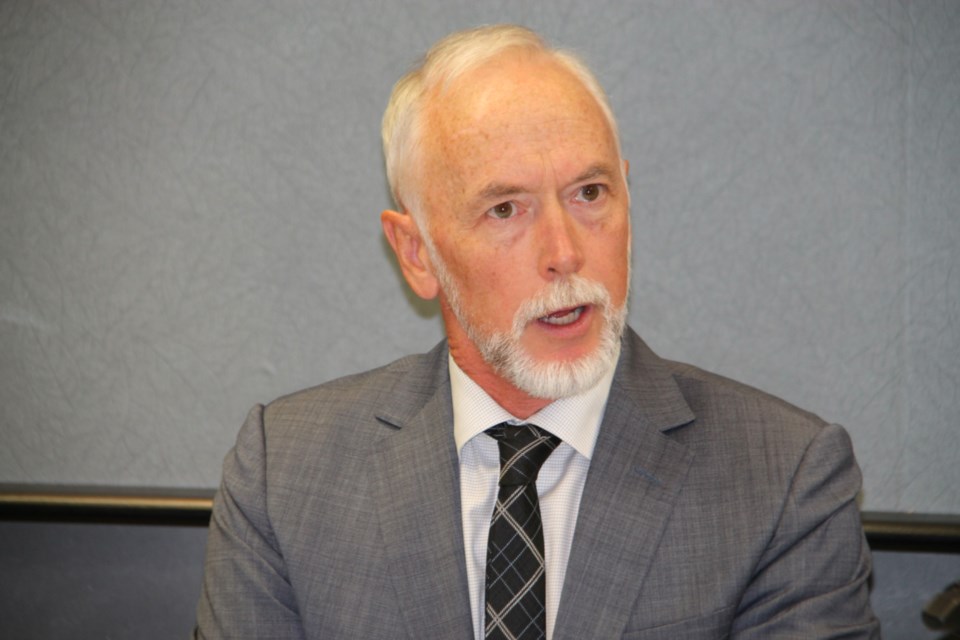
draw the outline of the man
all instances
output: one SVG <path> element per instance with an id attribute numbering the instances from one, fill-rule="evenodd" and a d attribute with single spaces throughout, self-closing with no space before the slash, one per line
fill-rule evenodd
<path id="1" fill-rule="evenodd" d="M 382 225 L 410 287 L 424 299 L 439 297 L 447 340 L 431 352 L 292 395 L 252 411 L 228 459 L 214 509 L 196 636 L 206 638 L 755 638 L 866 638 L 880 635 L 866 598 L 870 562 L 855 501 L 861 479 L 845 431 L 760 392 L 686 365 L 660 360 L 624 324 L 629 286 L 630 226 L 626 160 L 622 160 L 613 116 L 594 77 L 574 57 L 551 49 L 527 29 L 503 25 L 454 34 L 434 46 L 420 66 L 397 83 L 386 113 L 383 134 L 388 176 L 399 210 L 382 213 Z M 519 482 L 507 481 L 527 457 L 537 459 Z"/>

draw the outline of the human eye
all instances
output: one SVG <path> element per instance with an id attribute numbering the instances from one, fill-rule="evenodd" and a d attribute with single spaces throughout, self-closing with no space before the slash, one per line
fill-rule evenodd
<path id="1" fill-rule="evenodd" d="M 593 202 L 601 198 L 605 191 L 605 186 L 600 184 L 588 184 L 579 188 L 576 195 L 577 200 L 585 202 Z"/>
<path id="2" fill-rule="evenodd" d="M 518 208 L 516 204 L 510 200 L 506 202 L 503 202 L 496 205 L 487 210 L 487 214 L 492 217 L 499 219 L 508 219 L 515 216 L 518 212 Z"/>

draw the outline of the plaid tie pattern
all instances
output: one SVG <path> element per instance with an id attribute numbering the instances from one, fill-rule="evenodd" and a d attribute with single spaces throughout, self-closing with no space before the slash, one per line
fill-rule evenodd
<path id="1" fill-rule="evenodd" d="M 541 640 L 545 638 L 545 577 L 542 523 L 538 497 L 535 483 L 541 466 L 550 454 L 560 444 L 560 439 L 532 425 L 511 425 L 503 422 L 485 432 L 498 440 L 501 468 L 497 499 L 492 518 L 488 541 L 486 579 L 485 638 L 497 640 Z"/>

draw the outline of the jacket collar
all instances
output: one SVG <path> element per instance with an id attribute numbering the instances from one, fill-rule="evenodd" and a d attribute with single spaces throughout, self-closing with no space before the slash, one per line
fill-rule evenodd
<path id="1" fill-rule="evenodd" d="M 425 363 L 397 385 L 398 400 L 389 411 L 377 414 L 385 433 L 371 459 L 371 473 L 374 498 L 378 506 L 383 543 L 389 565 L 388 569 L 406 625 L 406 636 L 413 638 L 472 638 L 472 621 L 466 575 L 459 493 L 459 472 L 451 425 L 452 419 L 446 345 L 442 344 L 425 356 Z M 411 399 L 425 393 L 427 398 L 422 404 Z"/>
<path id="2" fill-rule="evenodd" d="M 671 430 L 693 422 L 694 416 L 667 366 L 634 332 L 627 330 L 583 494 L 554 635 L 555 640 L 618 636 L 626 624 L 693 459 L 692 452 L 668 436 Z M 420 378 L 406 382 L 410 397 L 425 396 L 425 402 L 401 402 L 377 416 L 386 432 L 372 460 L 371 472 L 391 578 L 401 603 L 409 637 L 471 637 L 472 629 L 460 510 L 458 462 L 452 431 L 452 416 L 446 346 L 442 344 L 426 355 Z"/>

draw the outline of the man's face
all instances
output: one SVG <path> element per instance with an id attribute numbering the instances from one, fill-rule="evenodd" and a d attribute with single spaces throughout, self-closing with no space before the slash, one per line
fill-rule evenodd
<path id="1" fill-rule="evenodd" d="M 613 134 L 598 104 L 577 79 L 551 61 L 514 56 L 499 59 L 465 75 L 439 97 L 434 96 L 425 113 L 424 158 L 418 180 L 431 240 L 433 268 L 443 288 L 444 317 L 452 352 L 462 368 L 469 370 L 477 357 L 531 396 L 556 397 L 579 391 L 582 384 L 572 387 L 525 388 L 504 360 L 523 358 L 527 364 L 569 373 L 575 363 L 604 360 L 619 336 L 628 288 L 630 228 L 627 186 Z M 600 366 L 598 375 L 588 374 L 590 386 L 607 366 Z"/>

